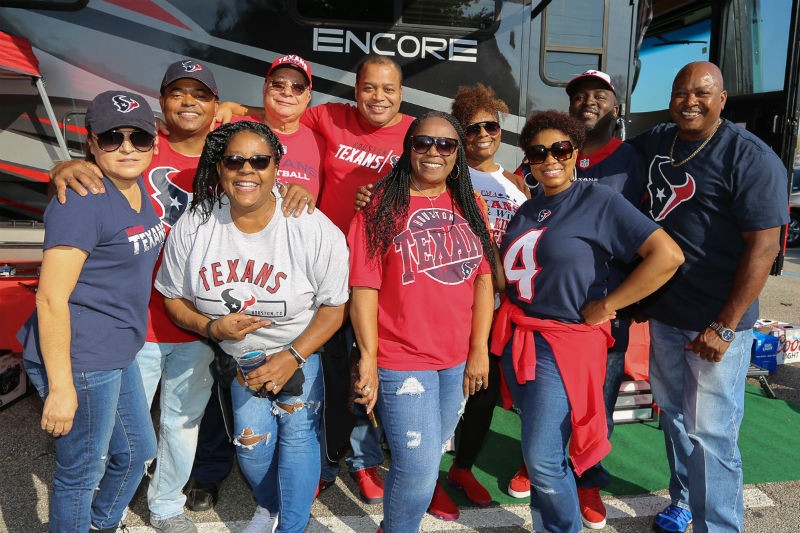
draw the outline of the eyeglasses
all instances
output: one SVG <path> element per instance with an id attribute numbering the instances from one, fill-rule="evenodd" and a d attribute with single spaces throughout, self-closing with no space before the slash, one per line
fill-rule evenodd
<path id="1" fill-rule="evenodd" d="M 137 130 L 129 132 L 125 132 L 116 130 L 111 130 L 95 135 L 95 137 L 98 147 L 105 152 L 113 152 L 117 150 L 127 141 L 131 144 L 136 151 L 143 152 L 148 152 L 154 147 L 154 136 L 145 132 Z"/>
<path id="2" fill-rule="evenodd" d="M 545 162 L 549 152 L 558 161 L 562 161 L 569 160 L 572 156 L 575 149 L 574 145 L 569 141 L 560 141 L 554 143 L 548 148 L 543 145 L 532 145 L 525 148 L 524 153 L 529 163 L 535 165 L 541 164 Z"/>
<path id="3" fill-rule="evenodd" d="M 411 136 L 411 147 L 417 154 L 426 154 L 435 143 L 438 154 L 445 157 L 451 155 L 456 149 L 458 145 L 458 140 L 444 137 L 435 137 L 424 135 Z"/>
<path id="4" fill-rule="evenodd" d="M 501 125 L 496 121 L 484 121 L 471 124 L 464 128 L 465 135 L 467 139 L 471 139 L 479 135 L 482 127 L 485 130 L 487 134 L 493 137 L 501 131 Z"/>
<path id="5" fill-rule="evenodd" d="M 240 171 L 248 161 L 253 170 L 258 171 L 265 171 L 269 166 L 273 155 L 259 154 L 247 158 L 237 155 L 227 155 L 222 157 L 223 166 L 228 170 L 233 171 Z"/>
<path id="6" fill-rule="evenodd" d="M 302 83 L 296 82 L 290 82 L 284 79 L 277 79 L 273 80 L 271 79 L 267 81 L 267 83 L 269 88 L 276 91 L 283 93 L 288 85 L 289 85 L 294 96 L 300 96 L 306 91 L 308 86 Z"/>

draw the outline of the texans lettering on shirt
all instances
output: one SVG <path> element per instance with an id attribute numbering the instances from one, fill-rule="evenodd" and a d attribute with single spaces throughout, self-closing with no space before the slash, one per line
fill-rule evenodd
<path id="1" fill-rule="evenodd" d="M 399 155 L 394 154 L 393 150 L 388 150 L 369 145 L 348 146 L 344 144 L 340 144 L 337 149 L 334 157 L 338 159 L 381 172 L 384 168 L 387 162 L 393 167 L 399 159 Z"/>
<path id="2" fill-rule="evenodd" d="M 134 256 L 146 252 L 155 247 L 162 245 L 165 239 L 165 231 L 162 225 L 159 224 L 148 229 L 141 225 L 129 228 L 125 230 L 128 237 L 128 241 L 132 244 Z"/>
<path id="3" fill-rule="evenodd" d="M 460 215 L 448 209 L 436 208 L 424 208 L 416 211 L 409 217 L 406 229 L 394 238 L 395 251 L 401 255 L 403 264 L 402 284 L 406 285 L 414 282 L 417 274 L 423 273 L 432 279 L 447 285 L 456 285 L 469 278 L 478 267 L 483 257 L 483 250 L 480 240 L 473 232 L 466 220 Z"/>
<path id="4" fill-rule="evenodd" d="M 177 182 L 186 182 L 186 179 L 180 179 L 183 173 L 188 172 L 192 174 L 196 173 L 194 168 L 181 171 L 170 166 L 161 166 L 150 169 L 147 179 L 153 191 L 152 196 L 157 216 L 161 219 L 163 224 L 171 228 L 186 209 L 192 198 L 192 193 L 179 186 Z M 187 183 L 192 183 L 190 178 Z"/>
<path id="5" fill-rule="evenodd" d="M 663 220 L 681 204 L 691 199 L 696 191 L 696 182 L 690 174 L 681 168 L 675 168 L 671 165 L 670 157 L 658 155 L 653 158 L 648 169 L 648 182 L 647 187 L 650 203 L 649 214 L 654 221 L 658 222 Z"/>
<path id="6" fill-rule="evenodd" d="M 226 311 L 217 313 L 221 316 L 228 313 L 245 312 L 251 315 L 275 318 L 281 318 L 286 316 L 287 303 L 282 300 L 274 300 L 258 299 L 249 287 L 235 286 L 235 284 L 249 284 L 260 288 L 270 294 L 274 294 L 280 290 L 282 281 L 287 280 L 287 274 L 281 271 L 276 271 L 275 266 L 262 261 L 258 266 L 253 259 L 244 260 L 235 259 L 222 262 L 217 261 L 199 269 L 198 274 L 205 290 L 213 294 L 215 288 L 230 285 L 219 293 L 219 298 L 198 297 L 198 301 L 222 303 Z"/>

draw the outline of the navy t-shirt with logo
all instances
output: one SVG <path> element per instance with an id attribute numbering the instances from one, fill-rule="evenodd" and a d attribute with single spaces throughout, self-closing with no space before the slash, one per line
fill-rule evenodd
<path id="1" fill-rule="evenodd" d="M 606 295 L 609 278 L 609 264 L 614 257 L 625 262 L 631 261 L 642 244 L 658 227 L 622 196 L 608 187 L 585 181 L 577 181 L 565 191 L 551 196 L 540 194 L 523 204 L 510 223 L 501 243 L 501 254 L 506 279 L 506 295 L 529 316 L 571 323 L 584 322 L 580 310 L 590 301 L 601 299 Z"/>
<path id="2" fill-rule="evenodd" d="M 751 232 L 784 225 L 788 222 L 786 169 L 773 150 L 753 134 L 724 119 L 714 137 L 689 161 L 677 168 L 671 166 L 670 151 L 676 132 L 675 124 L 661 124 L 629 141 L 644 155 L 648 176 L 647 191 L 649 196 L 643 206 L 645 213 L 662 226 L 683 250 L 685 262 L 670 282 L 645 302 L 644 309 L 648 315 L 671 326 L 699 332 L 716 318 L 731 292 L 736 271 L 745 248 L 742 232 Z M 701 140 L 694 142 L 677 141 L 673 155 L 674 161 L 683 161 L 703 144 Z M 757 299 L 743 316 L 735 330 L 750 329 L 757 318 L 758 304 Z"/>
<path id="3" fill-rule="evenodd" d="M 71 328 L 70 350 L 73 371 L 94 371 L 124 368 L 131 362 L 143 344 L 147 327 L 147 309 L 151 291 L 153 270 L 164 240 L 164 229 L 157 216 L 140 177 L 141 209 L 138 213 L 132 209 L 128 201 L 110 180 L 104 179 L 107 194 L 80 196 L 68 189 L 66 203 L 62 205 L 54 197 L 45 211 L 44 250 L 61 245 L 74 247 L 89 252 L 69 301 Z M 35 311 L 18 334 L 27 360 L 42 363 L 38 340 L 38 319 Z"/>

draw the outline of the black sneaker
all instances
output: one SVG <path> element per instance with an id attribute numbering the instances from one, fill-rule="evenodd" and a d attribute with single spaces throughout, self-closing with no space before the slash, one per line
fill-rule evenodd
<path id="1" fill-rule="evenodd" d="M 191 478 L 184 489 L 187 498 L 184 506 L 193 511 L 200 512 L 213 509 L 218 500 L 218 485 L 213 483 L 205 483 L 199 482 Z"/>

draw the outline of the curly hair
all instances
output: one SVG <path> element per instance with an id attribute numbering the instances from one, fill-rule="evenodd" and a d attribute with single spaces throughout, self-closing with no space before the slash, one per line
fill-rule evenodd
<path id="1" fill-rule="evenodd" d="M 224 124 L 207 135 L 205 143 L 198 165 L 193 184 L 193 196 L 190 209 L 193 212 L 199 210 L 203 218 L 203 223 L 208 220 L 215 204 L 222 205 L 221 197 L 222 193 L 217 168 L 217 164 L 222 158 L 229 143 L 234 136 L 243 132 L 252 132 L 258 135 L 271 147 L 274 165 L 277 169 L 283 154 L 283 146 L 269 127 L 264 124 L 246 120 L 233 123 Z"/>
<path id="2" fill-rule="evenodd" d="M 530 143 L 533 137 L 543 130 L 558 130 L 566 134 L 570 139 L 575 147 L 581 150 L 586 134 L 584 125 L 566 113 L 553 110 L 548 111 L 536 112 L 529 117 L 519 135 L 519 146 L 524 150 Z"/>
<path id="3" fill-rule="evenodd" d="M 473 116 L 480 111 L 485 111 L 492 114 L 498 119 L 509 112 L 508 106 L 503 100 L 496 96 L 494 89 L 481 83 L 471 86 L 459 86 L 452 105 L 452 114 L 460 123 L 464 127 L 468 126 Z"/>
<path id="4" fill-rule="evenodd" d="M 413 121 L 409 127 L 403 142 L 403 152 L 397 163 L 387 175 L 376 183 L 373 192 L 373 199 L 364 210 L 367 249 L 370 257 L 374 259 L 382 257 L 390 247 L 395 236 L 402 231 L 402 226 L 408 217 L 409 202 L 412 172 L 411 167 L 411 138 L 425 121 L 435 118 L 440 118 L 450 123 L 457 135 L 459 141 L 456 154 L 456 161 L 451 172 L 445 180 L 446 186 L 450 190 L 453 203 L 459 207 L 473 232 L 480 239 L 485 256 L 494 270 L 496 266 L 490 237 L 486 222 L 478 205 L 470 178 L 464 146 L 465 142 L 463 129 L 453 115 L 436 111 L 430 111 Z"/>

